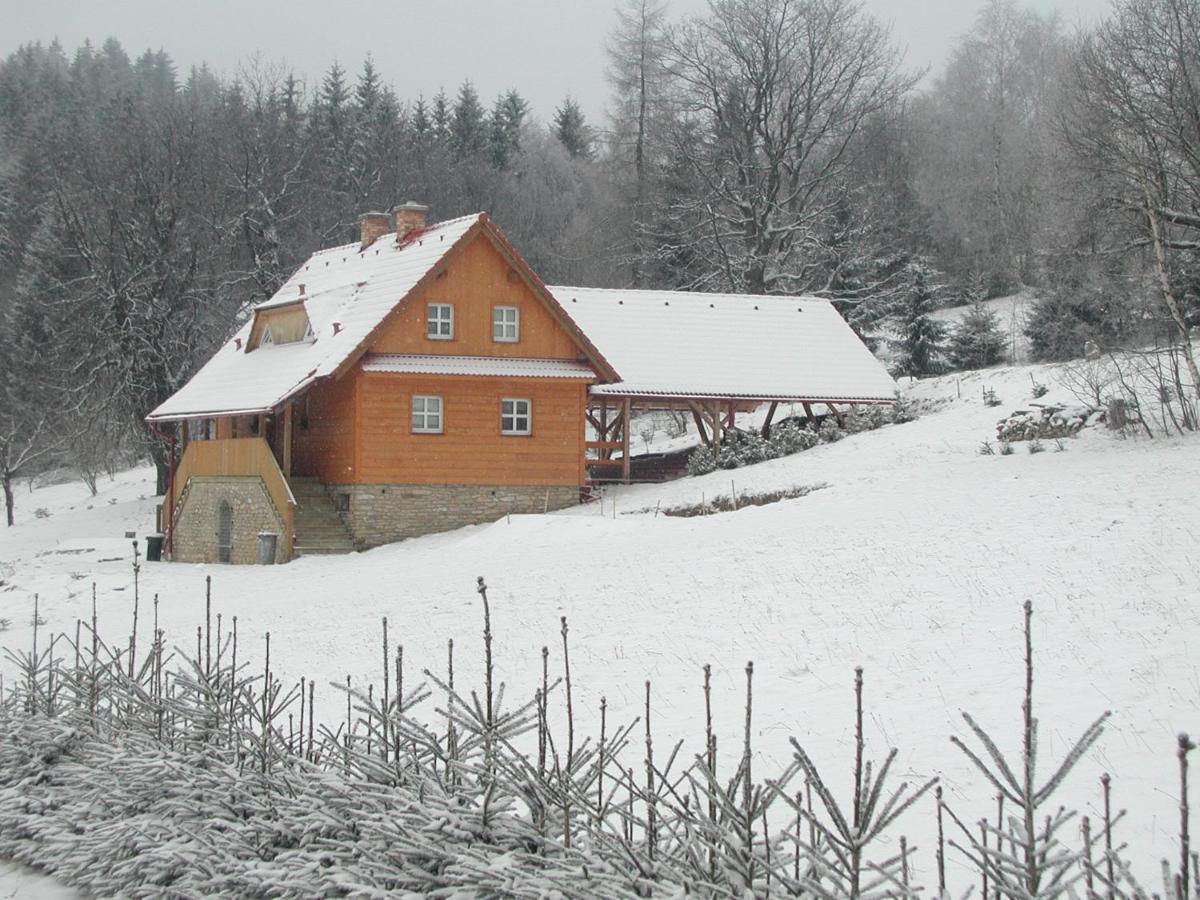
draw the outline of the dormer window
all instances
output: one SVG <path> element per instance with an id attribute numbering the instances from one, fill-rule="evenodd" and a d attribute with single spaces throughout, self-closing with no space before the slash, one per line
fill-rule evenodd
<path id="1" fill-rule="evenodd" d="M 270 326 L 265 326 L 262 333 L 259 344 L 260 347 L 270 346 L 274 343 L 270 328 Z"/>
<path id="2" fill-rule="evenodd" d="M 427 327 L 427 338 L 437 340 L 452 340 L 454 336 L 454 309 L 452 304 L 428 304 L 426 321 Z"/>

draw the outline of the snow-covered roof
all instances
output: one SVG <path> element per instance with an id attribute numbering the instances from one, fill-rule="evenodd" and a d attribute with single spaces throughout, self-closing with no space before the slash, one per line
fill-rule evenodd
<path id="1" fill-rule="evenodd" d="M 829 302 L 818 298 L 600 289 L 554 286 L 548 289 L 621 376 L 618 382 L 593 386 L 590 392 L 596 395 L 854 401 L 894 399 L 895 382 Z"/>
<path id="2" fill-rule="evenodd" d="M 479 376 L 583 379 L 591 380 L 596 378 L 596 373 L 588 365 L 570 360 L 463 356 L 394 354 L 369 354 L 363 361 L 363 370 L 368 372 Z"/>
<path id="3" fill-rule="evenodd" d="M 306 340 L 260 346 L 247 352 L 253 322 L 248 322 L 183 387 L 146 417 L 153 420 L 268 412 L 320 379 L 341 373 L 364 352 L 387 317 L 478 224 L 527 273 L 531 284 L 588 355 L 591 365 L 562 361 L 404 355 L 373 358 L 368 364 L 376 371 L 599 379 L 591 392 L 621 396 L 700 397 L 850 401 L 891 399 L 896 386 L 828 301 L 808 298 L 571 288 L 544 288 L 484 213 L 427 226 L 398 245 L 393 235 L 381 237 L 363 251 L 354 243 L 314 253 L 257 311 L 264 312 L 302 303 L 313 333 Z"/>
<path id="4" fill-rule="evenodd" d="M 183 387 L 146 417 L 152 421 L 269 411 L 319 378 L 333 374 L 363 343 L 395 307 L 474 225 L 486 218 L 480 213 L 431 225 L 398 246 L 394 235 L 385 235 L 360 252 L 358 242 L 317 252 L 299 268 L 259 310 L 289 305 L 301 297 L 316 339 L 259 347 L 246 353 L 251 326 L 250 321 L 228 342 Z"/>

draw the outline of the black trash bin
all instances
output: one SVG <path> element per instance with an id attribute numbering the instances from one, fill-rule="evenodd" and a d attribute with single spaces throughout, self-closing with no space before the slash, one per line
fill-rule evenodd
<path id="1" fill-rule="evenodd" d="M 161 561 L 163 548 L 165 540 L 165 535 L 159 534 L 155 534 L 146 536 L 146 558 L 147 562 L 156 562 Z"/>

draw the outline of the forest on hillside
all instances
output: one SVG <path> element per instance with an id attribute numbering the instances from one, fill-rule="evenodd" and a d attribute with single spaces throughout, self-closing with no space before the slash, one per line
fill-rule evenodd
<path id="1" fill-rule="evenodd" d="M 591 121 L 568 95 L 547 122 L 534 119 L 518 85 L 487 99 L 469 81 L 425 98 L 384 82 L 369 57 L 353 72 L 333 63 L 316 85 L 261 60 L 221 78 L 202 65 L 182 72 L 164 51 L 137 54 L 111 40 L 76 48 L 30 43 L 0 62 L 0 471 L 9 503 L 14 479 L 61 465 L 89 477 L 147 454 L 162 464 L 166 446 L 141 423 L 311 251 L 356 240 L 359 214 L 413 199 L 429 204 L 434 220 L 486 209 L 548 283 L 816 295 L 833 299 L 865 341 L 894 344 L 897 372 L 919 376 L 949 365 L 989 364 L 987 314 L 951 336 L 928 315 L 935 309 L 1034 288 L 1039 298 L 1027 327 L 1037 359 L 1077 357 L 1087 341 L 1102 349 L 1152 341 L 1178 347 L 1193 366 L 1189 332 L 1200 316 L 1200 0 L 1114 0 L 1106 19 L 1081 32 L 1012 0 L 987 0 L 939 73 L 913 72 L 889 32 L 854 0 L 711 0 L 704 15 L 678 19 L 665 0 L 621 0 L 607 44 L 611 98 L 604 118 Z"/>

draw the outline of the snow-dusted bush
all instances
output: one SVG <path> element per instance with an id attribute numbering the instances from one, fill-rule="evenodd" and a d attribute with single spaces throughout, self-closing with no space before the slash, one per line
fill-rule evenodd
<path id="1" fill-rule="evenodd" d="M 1003 441 L 1030 441 L 1040 439 L 1054 439 L 1075 436 L 1081 429 L 1104 419 L 1104 412 L 1093 408 L 1081 406 L 1072 407 L 1049 405 L 1028 410 L 1016 410 L 997 423 L 997 437 Z"/>
<path id="2" fill-rule="evenodd" d="M 811 424 L 803 425 L 791 419 L 776 425 L 765 440 L 758 432 L 735 431 L 727 432 L 724 442 L 715 452 L 704 444 L 698 447 L 688 457 L 687 470 L 690 475 L 708 474 L 719 469 L 732 469 L 808 450 L 820 443 L 832 443 L 850 434 L 876 429 L 886 424 L 898 424 L 915 420 L 917 416 L 913 402 L 897 393 L 896 401 L 889 405 L 875 405 L 862 408 L 854 407 L 843 416 L 844 428 L 831 416 L 825 418 L 818 428 Z"/>
<path id="3" fill-rule="evenodd" d="M 827 418 L 821 425 L 818 431 L 818 437 L 821 443 L 833 443 L 845 437 L 845 432 L 841 429 L 836 421 L 831 418 Z"/>
<path id="4" fill-rule="evenodd" d="M 863 407 L 853 406 L 843 417 L 844 429 L 848 435 L 877 429 L 892 422 L 893 408 L 888 406 L 880 405 L 872 405 Z"/>
<path id="5" fill-rule="evenodd" d="M 716 455 L 709 446 L 702 444 L 689 455 L 686 465 L 688 474 L 693 476 L 707 474 L 716 470 L 718 466 Z"/>
<path id="6" fill-rule="evenodd" d="M 891 423 L 900 424 L 915 421 L 918 416 L 916 406 L 910 398 L 897 390 L 894 401 L 889 410 Z"/>
<path id="7" fill-rule="evenodd" d="M 817 434 L 809 428 L 803 427 L 794 422 L 786 422 L 771 430 L 769 443 L 779 456 L 789 455 L 810 449 L 820 441 Z"/>

